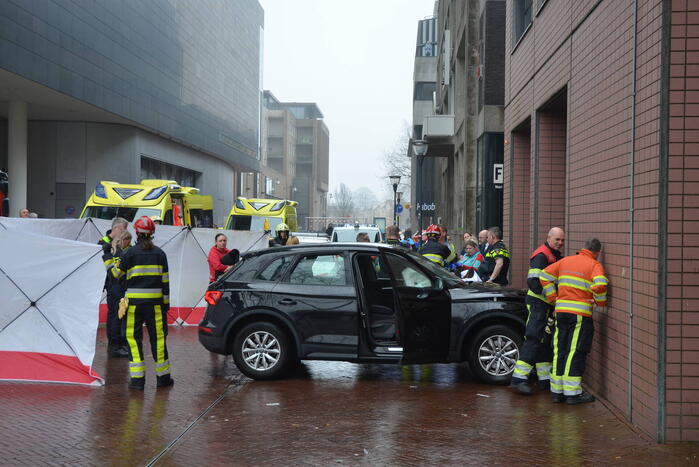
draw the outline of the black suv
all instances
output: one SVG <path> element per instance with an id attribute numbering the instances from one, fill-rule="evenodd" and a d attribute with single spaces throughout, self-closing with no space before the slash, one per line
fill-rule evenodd
<path id="1" fill-rule="evenodd" d="M 199 340 L 209 351 L 225 355 L 232 354 L 240 371 L 253 379 L 277 379 L 300 360 L 331 360 L 371 363 L 436 363 L 468 361 L 475 376 L 488 383 L 503 384 L 508 383 L 519 354 L 527 315 L 523 292 L 518 290 L 466 284 L 433 263 L 409 251 L 380 244 L 360 243 L 328 243 L 267 249 L 245 255 L 240 263 L 210 286 L 206 294 L 207 310 L 199 328 Z"/>

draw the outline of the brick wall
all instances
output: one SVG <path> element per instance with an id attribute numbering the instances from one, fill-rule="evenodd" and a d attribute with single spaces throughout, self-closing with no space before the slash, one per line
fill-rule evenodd
<path id="1" fill-rule="evenodd" d="M 564 171 L 563 185 L 531 182 L 532 193 L 525 193 L 517 183 L 527 173 L 519 158 L 505 159 L 505 218 L 513 235 L 530 238 L 531 244 L 538 243 L 548 227 L 563 218 L 567 234 L 567 254 L 581 248 L 586 237 L 597 236 L 604 244 L 603 262 L 610 280 L 610 306 L 595 315 L 596 336 L 584 383 L 615 407 L 643 431 L 657 439 L 671 441 L 699 440 L 699 310 L 699 253 L 699 156 L 699 1 L 672 0 L 672 52 L 670 60 L 670 115 L 668 139 L 667 347 L 662 349 L 663 333 L 658 331 L 662 319 L 663 267 L 657 256 L 662 252 L 664 206 L 662 145 L 663 110 L 663 0 L 637 0 L 636 94 L 633 98 L 633 30 L 634 0 L 564 0 L 546 3 L 514 51 L 510 40 L 511 6 L 508 2 L 506 72 L 505 134 L 510 136 L 513 156 L 525 152 L 516 142 L 525 136 L 515 131 L 526 118 L 534 120 L 530 133 L 540 137 L 529 168 L 548 167 L 566 150 L 563 164 L 554 164 L 554 173 L 539 173 L 557 182 L 556 171 Z M 516 238 L 513 242 L 513 284 L 519 285 L 527 254 Z M 547 101 L 562 89 L 568 89 L 564 120 L 545 108 Z M 538 208 L 521 210 L 522 204 L 539 198 Z M 563 211 L 554 208 L 556 198 L 566 200 Z M 667 380 L 659 379 L 657 370 L 667 369 Z M 636 121 L 632 129 L 634 101 Z M 631 239 L 632 206 L 634 235 Z M 667 362 L 660 361 L 667 349 Z"/>
<path id="2" fill-rule="evenodd" d="M 531 204 L 536 213 L 533 217 L 532 229 L 534 234 L 533 242 L 536 246 L 544 241 L 551 227 L 565 225 L 565 219 L 566 193 L 565 188 L 566 146 L 567 142 L 566 133 L 566 114 L 559 112 L 539 112 L 537 123 L 537 139 L 535 159 L 536 176 L 532 178 L 532 192 L 537 191 L 535 202 Z"/>
<path id="3" fill-rule="evenodd" d="M 512 286 L 520 288 L 526 287 L 526 277 L 529 264 L 521 258 L 528 258 L 530 250 L 530 207 L 531 203 L 530 190 L 531 155 L 531 140 L 530 133 L 527 127 L 526 131 L 518 131 L 511 134 L 512 153 L 509 161 L 507 172 L 512 174 L 509 182 L 511 189 L 510 200 L 505 201 L 512 206 L 511 218 L 504 218 L 507 230 L 503 230 L 506 244 L 513 259 L 518 257 L 517 261 L 511 261 L 510 272 L 510 281 Z M 506 178 L 505 183 L 509 183 Z"/>
<path id="4" fill-rule="evenodd" d="M 699 441 L 699 234 L 699 1 L 674 0 L 672 4 L 671 25 L 669 93 L 668 190 L 667 229 L 668 235 L 667 286 L 667 365 L 666 369 L 667 439 L 673 441 Z"/>

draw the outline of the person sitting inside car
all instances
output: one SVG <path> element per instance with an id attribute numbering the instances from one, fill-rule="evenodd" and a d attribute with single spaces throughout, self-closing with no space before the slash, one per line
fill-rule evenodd
<path id="1" fill-rule="evenodd" d="M 370 239 L 368 233 L 364 232 L 361 232 L 357 234 L 356 238 L 356 242 L 370 242 Z"/>

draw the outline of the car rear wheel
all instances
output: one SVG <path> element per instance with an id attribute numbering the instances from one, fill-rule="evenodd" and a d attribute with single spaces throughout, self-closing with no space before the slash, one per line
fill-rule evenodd
<path id="1" fill-rule="evenodd" d="M 265 380 L 280 378 L 287 371 L 290 358 L 290 347 L 287 334 L 276 325 L 268 322 L 256 322 L 246 326 L 239 331 L 234 339 L 233 356 L 236 364 L 241 372 L 252 379 Z"/>
<path id="2" fill-rule="evenodd" d="M 469 363 L 474 376 L 484 382 L 491 384 L 508 384 L 519 356 L 519 350 L 522 344 L 522 338 L 513 328 L 503 325 L 492 325 L 486 327 L 478 332 L 472 342 L 469 354 Z"/>

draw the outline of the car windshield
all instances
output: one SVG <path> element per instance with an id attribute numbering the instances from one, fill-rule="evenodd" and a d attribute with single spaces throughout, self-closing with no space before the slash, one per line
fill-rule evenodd
<path id="1" fill-rule="evenodd" d="M 264 230 L 264 222 L 267 218 L 269 222 L 269 229 L 274 231 L 274 227 L 282 222 L 281 218 L 259 216 L 243 215 L 231 215 L 225 229 L 235 230 L 258 231 Z"/>
<path id="2" fill-rule="evenodd" d="M 408 252 L 408 255 L 434 275 L 442 279 L 446 283 L 451 286 L 466 287 L 466 284 L 455 276 L 442 267 L 414 252 Z"/>
<path id="3" fill-rule="evenodd" d="M 363 228 L 365 229 L 360 228 L 344 229 L 336 229 L 333 234 L 333 241 L 340 242 L 356 242 L 357 233 L 358 234 L 362 232 L 367 233 L 371 242 L 380 242 L 380 237 L 379 233 L 377 229 L 371 229 Z"/>
<path id="4" fill-rule="evenodd" d="M 137 208 L 127 207 L 104 206 L 88 206 L 83 217 L 88 217 L 111 220 L 117 217 L 123 218 L 130 222 L 143 216 L 160 216 L 162 212 L 158 209 Z"/>

